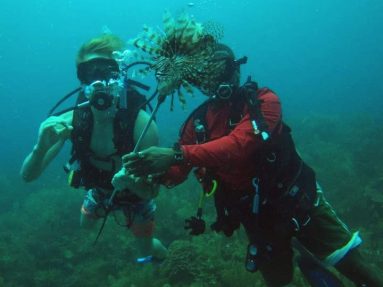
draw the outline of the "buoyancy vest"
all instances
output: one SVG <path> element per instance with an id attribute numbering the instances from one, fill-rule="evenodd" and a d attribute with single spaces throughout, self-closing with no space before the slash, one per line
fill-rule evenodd
<path id="1" fill-rule="evenodd" d="M 257 136 L 262 136 L 265 142 L 256 154 L 252 155 L 255 166 L 255 173 L 252 179 L 254 189 L 238 192 L 224 193 L 218 188 L 215 194 L 215 203 L 217 211 L 217 221 L 222 220 L 227 217 L 231 210 L 236 208 L 238 204 L 242 206 L 247 205 L 250 216 L 256 216 L 264 210 L 270 207 L 279 213 L 281 218 L 292 219 L 293 228 L 297 230 L 308 221 L 307 212 L 313 205 L 316 198 L 316 183 L 314 171 L 304 163 L 296 151 L 291 134 L 291 129 L 282 121 L 277 125 L 271 134 L 267 134 L 267 124 L 264 119 L 261 110 L 261 103 L 260 96 L 270 91 L 269 89 L 259 89 L 254 82 L 248 82 L 239 89 L 232 101 L 230 114 L 228 132 L 229 133 L 241 119 L 244 105 L 247 105 L 251 120 L 256 122 L 256 126 L 259 130 Z M 196 134 L 196 145 L 210 140 L 206 122 L 206 115 L 208 107 L 212 100 L 208 100 L 196 109 L 188 118 L 181 129 L 180 135 L 181 137 L 189 121 L 193 121 Z M 208 171 L 209 175 L 207 178 L 214 178 L 213 172 Z M 233 222 L 234 228 L 239 226 L 239 222 Z M 251 103 L 248 92 L 252 93 Z M 228 234 L 232 235 L 232 230 L 228 230 Z M 268 135 L 263 137 L 263 133 Z"/>
<path id="2" fill-rule="evenodd" d="M 90 107 L 89 107 L 74 110 L 73 117 L 73 129 L 71 138 L 72 144 L 71 158 L 69 162 L 72 166 L 76 162 L 75 174 L 72 178 L 71 185 L 76 188 L 81 187 L 87 189 L 100 187 L 109 190 L 114 189 L 110 181 L 116 171 L 113 167 L 110 171 L 99 169 L 90 163 L 90 156 L 93 154 L 90 148 L 90 144 L 93 125 L 93 117 Z M 113 141 L 117 152 L 109 157 L 116 155 L 121 156 L 133 150 L 134 146 L 133 135 L 135 122 L 140 108 L 144 109 L 145 97 L 134 89 L 129 87 L 126 94 L 127 100 L 127 108 L 119 108 L 114 119 L 113 130 L 114 136 Z M 84 96 L 80 94 L 78 102 L 83 101 Z"/>

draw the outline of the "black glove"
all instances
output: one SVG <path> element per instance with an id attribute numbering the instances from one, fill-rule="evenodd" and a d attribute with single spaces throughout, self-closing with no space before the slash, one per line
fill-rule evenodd
<path id="1" fill-rule="evenodd" d="M 203 233 L 204 233 L 206 224 L 205 225 L 205 221 L 200 218 L 198 218 L 194 216 L 193 216 L 189 218 L 191 219 L 186 219 L 184 229 L 186 230 L 190 229 L 190 235 L 199 235 Z"/>

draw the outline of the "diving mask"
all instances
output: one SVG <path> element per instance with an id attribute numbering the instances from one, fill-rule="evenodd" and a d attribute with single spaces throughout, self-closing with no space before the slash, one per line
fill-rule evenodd
<path id="1" fill-rule="evenodd" d="M 84 85 L 83 90 L 85 97 L 89 99 L 90 105 L 95 107 L 98 110 L 103 111 L 107 109 L 112 106 L 115 101 L 120 95 L 124 87 L 122 82 L 120 79 L 116 80 L 111 78 L 109 81 L 102 81 L 98 80 L 93 82 L 89 85 Z"/>
<path id="2" fill-rule="evenodd" d="M 108 81 L 111 79 L 117 80 L 120 76 L 120 69 L 118 64 L 116 60 L 108 58 L 94 58 L 92 59 L 78 64 L 77 69 L 77 76 L 81 83 L 86 85 L 90 85 L 92 83 L 96 81 Z"/>
<path id="3" fill-rule="evenodd" d="M 233 93 L 234 87 L 234 85 L 229 83 L 223 83 L 219 85 L 214 95 L 216 97 L 219 99 L 223 100 L 227 100 L 230 99 Z"/>

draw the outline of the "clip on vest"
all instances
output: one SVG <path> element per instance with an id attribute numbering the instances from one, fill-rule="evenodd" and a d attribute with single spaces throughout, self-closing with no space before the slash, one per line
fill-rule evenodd
<path id="1" fill-rule="evenodd" d="M 254 132 L 256 135 L 261 134 L 263 140 L 265 141 L 269 138 L 269 134 L 267 132 L 263 131 L 261 132 L 259 129 L 257 124 L 255 120 L 253 120 L 251 121 L 254 131 Z"/>

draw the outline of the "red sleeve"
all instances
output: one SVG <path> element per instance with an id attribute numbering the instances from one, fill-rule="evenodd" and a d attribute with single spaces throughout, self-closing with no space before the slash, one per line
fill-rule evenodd
<path id="1" fill-rule="evenodd" d="M 193 166 L 189 164 L 185 163 L 184 165 L 179 165 L 170 167 L 168 171 L 161 177 L 161 181 L 160 183 L 170 188 L 181 183 L 187 179 L 187 177 Z M 180 142 L 181 145 L 188 144 L 195 144 L 195 134 L 193 125 L 192 120 L 189 120 L 184 128 Z"/>
<path id="2" fill-rule="evenodd" d="M 181 145 L 184 152 L 185 160 L 192 166 L 212 168 L 219 168 L 223 166 L 232 166 L 236 163 L 242 161 L 252 154 L 261 146 L 263 141 L 259 135 L 255 135 L 251 124 L 249 115 L 247 113 L 236 127 L 230 134 L 209 142 L 200 145 L 188 144 Z M 269 133 L 271 133 L 277 125 L 281 118 L 281 106 L 278 97 L 270 91 L 259 97 L 263 101 L 261 104 L 261 109 L 264 119 L 267 124 Z"/>

